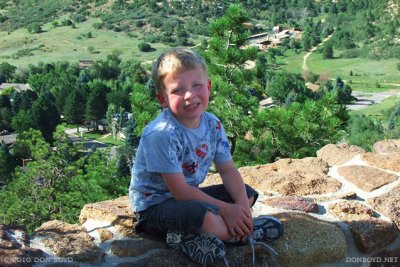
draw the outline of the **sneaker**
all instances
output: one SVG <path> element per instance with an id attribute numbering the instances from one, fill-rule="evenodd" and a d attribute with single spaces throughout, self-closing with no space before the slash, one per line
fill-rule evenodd
<path id="1" fill-rule="evenodd" d="M 263 215 L 253 219 L 253 231 L 251 235 L 251 238 L 255 241 L 268 241 L 275 240 L 282 236 L 284 232 L 283 226 L 281 222 L 276 218 L 269 216 Z"/>
<path id="2" fill-rule="evenodd" d="M 268 241 L 275 240 L 282 236 L 284 232 L 282 223 L 277 219 L 273 217 L 263 215 L 253 219 L 253 231 L 251 235 L 248 239 L 249 243 L 251 247 L 252 255 L 252 262 L 255 267 L 255 254 L 254 245 L 257 244 L 262 245 L 268 252 L 271 256 L 275 255 L 276 256 L 278 255 L 276 251 L 270 246 L 262 241 Z"/>
<path id="3" fill-rule="evenodd" d="M 184 252 L 191 260 L 204 266 L 212 263 L 222 258 L 225 260 L 225 247 L 223 242 L 214 235 L 209 233 L 191 234 L 185 234 L 174 232 L 168 232 L 167 234 L 166 241 L 169 246 L 174 249 Z"/>

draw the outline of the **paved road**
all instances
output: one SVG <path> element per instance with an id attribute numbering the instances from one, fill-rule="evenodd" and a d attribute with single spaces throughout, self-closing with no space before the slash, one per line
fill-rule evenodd
<path id="1" fill-rule="evenodd" d="M 352 95 L 358 99 L 355 103 L 346 106 L 351 110 L 356 110 L 364 108 L 375 103 L 378 103 L 390 96 L 399 96 L 400 98 L 400 92 L 369 92 L 353 91 Z"/>

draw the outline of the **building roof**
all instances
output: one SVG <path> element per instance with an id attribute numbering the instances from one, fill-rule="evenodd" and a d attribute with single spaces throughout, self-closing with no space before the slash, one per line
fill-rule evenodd
<path id="1" fill-rule="evenodd" d="M 0 143 L 4 142 L 6 145 L 10 145 L 15 143 L 16 141 L 16 137 L 17 139 L 18 134 L 6 134 L 8 135 L 4 135 L 0 136 Z"/>
<path id="2" fill-rule="evenodd" d="M 3 90 L 7 89 L 11 87 L 12 87 L 17 91 L 19 92 L 29 90 L 31 89 L 29 85 L 29 84 L 12 83 L 4 83 L 0 84 L 0 91 Z"/>

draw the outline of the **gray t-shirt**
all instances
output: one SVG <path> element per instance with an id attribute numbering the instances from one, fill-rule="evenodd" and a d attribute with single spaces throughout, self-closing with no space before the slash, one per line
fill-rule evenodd
<path id="1" fill-rule="evenodd" d="M 213 162 L 218 163 L 222 163 L 231 160 L 230 148 L 229 143 L 223 128 L 217 117 L 210 113 L 206 112 L 202 114 L 199 127 L 194 129 L 187 128 L 174 118 L 169 109 L 165 109 L 162 113 L 144 129 L 138 148 L 133 166 L 131 182 L 129 190 L 130 199 L 134 212 L 142 211 L 153 205 L 160 203 L 168 199 L 173 197 L 169 191 L 160 173 L 181 173 L 184 175 L 186 182 L 190 185 L 198 187 L 204 180 Z"/>

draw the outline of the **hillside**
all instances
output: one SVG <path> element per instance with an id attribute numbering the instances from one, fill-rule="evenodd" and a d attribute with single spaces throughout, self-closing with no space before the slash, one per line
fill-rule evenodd
<path id="1" fill-rule="evenodd" d="M 124 59 L 135 59 L 142 61 L 153 59 L 168 46 L 198 46 L 208 38 L 210 22 L 222 16 L 227 7 L 232 3 L 240 3 L 245 7 L 253 26 L 248 34 L 271 31 L 274 26 L 280 25 L 286 28 L 300 28 L 303 32 L 303 40 L 299 43 L 284 44 L 285 49 L 307 50 L 322 40 L 328 34 L 334 32 L 332 40 L 336 48 L 357 57 L 400 58 L 400 51 L 397 47 L 399 40 L 398 0 L 362 1 L 354 1 L 342 0 L 335 3 L 326 0 L 318 1 L 248 1 L 244 3 L 236 0 L 222 1 L 204 1 L 200 0 L 176 1 L 159 1 L 91 0 L 79 1 L 69 0 L 65 1 L 57 0 L 29 0 L 25 1 L 0 1 L 0 61 L 5 61 L 18 66 L 37 63 L 38 61 L 49 62 L 64 60 L 75 62 L 80 59 L 97 59 L 104 58 L 114 50 L 119 50 Z M 153 48 L 151 53 L 143 53 L 138 48 L 138 44 L 143 42 L 150 43 Z"/>

